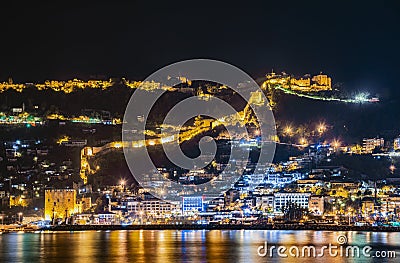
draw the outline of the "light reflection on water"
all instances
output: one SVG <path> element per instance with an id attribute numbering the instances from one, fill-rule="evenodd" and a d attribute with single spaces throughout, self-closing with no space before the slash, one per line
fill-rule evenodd
<path id="1" fill-rule="evenodd" d="M 264 231 L 250 230 L 189 230 L 185 231 L 171 230 L 160 231 L 144 230 L 136 231 L 116 231 L 100 232 L 94 231 L 27 234 L 6 234 L 0 235 L 0 262 L 90 262 L 156 262 L 160 263 L 175 262 L 298 262 L 372 262 L 399 262 L 400 254 L 400 233 L 378 232 L 344 232 L 322 231 L 288 231 L 268 230 Z M 375 250 L 395 250 L 397 259 L 388 259 L 366 258 L 362 256 L 360 258 L 330 257 L 327 252 L 324 258 L 279 258 L 275 252 L 273 257 L 260 257 L 257 253 L 257 248 L 267 242 L 269 247 L 273 245 L 278 246 L 282 245 L 288 248 L 292 246 L 306 246 L 313 245 L 318 248 L 331 243 L 336 246 L 337 235 L 345 235 L 350 245 L 371 246 Z"/>

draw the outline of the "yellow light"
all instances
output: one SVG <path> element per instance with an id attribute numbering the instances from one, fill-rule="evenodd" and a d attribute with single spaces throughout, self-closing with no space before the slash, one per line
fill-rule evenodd
<path id="1" fill-rule="evenodd" d="M 148 144 L 151 146 L 154 146 L 156 144 L 155 141 L 151 140 L 150 140 Z"/>
<path id="2" fill-rule="evenodd" d="M 317 128 L 318 132 L 321 134 L 325 132 L 327 128 L 326 129 L 326 124 L 324 123 L 320 123 Z"/>
<path id="3" fill-rule="evenodd" d="M 57 143 L 61 145 L 62 143 L 67 142 L 69 141 L 70 137 L 66 136 L 62 137 L 57 140 Z"/>
<path id="4" fill-rule="evenodd" d="M 161 138 L 161 143 L 168 143 L 174 141 L 174 136 L 172 135 L 170 136 Z"/>
<path id="5" fill-rule="evenodd" d="M 293 130 L 293 128 L 292 127 L 288 125 L 288 126 L 285 127 L 284 132 L 285 134 L 290 136 L 292 134 Z"/>
<path id="6" fill-rule="evenodd" d="M 341 146 L 341 142 L 340 141 L 335 139 L 332 143 L 332 146 L 335 148 L 337 148 Z"/>
<path id="7" fill-rule="evenodd" d="M 121 148 L 122 147 L 122 143 L 115 143 L 114 146 L 114 148 Z"/>
<path id="8" fill-rule="evenodd" d="M 93 154 L 92 148 L 87 148 L 87 156 L 92 156 Z"/>

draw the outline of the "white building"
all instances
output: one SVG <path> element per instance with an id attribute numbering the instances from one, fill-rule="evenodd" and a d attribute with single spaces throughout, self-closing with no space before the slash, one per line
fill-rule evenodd
<path id="1" fill-rule="evenodd" d="M 268 211 L 273 210 L 274 206 L 274 195 L 272 194 L 268 195 L 263 195 L 256 198 L 256 206 L 260 208 L 263 212 L 267 212 Z"/>
<path id="2" fill-rule="evenodd" d="M 126 209 L 128 213 L 141 214 L 145 214 L 150 215 L 148 214 L 156 215 L 169 214 L 175 210 L 176 206 L 177 205 L 161 200 L 157 199 L 153 198 L 155 199 L 144 200 L 140 200 L 128 199 L 122 201 L 122 207 Z"/>
<path id="3" fill-rule="evenodd" d="M 322 215 L 324 212 L 324 196 L 311 195 L 309 199 L 309 211 L 314 214 L 317 215 Z"/>
<path id="4" fill-rule="evenodd" d="M 282 212 L 282 210 L 288 202 L 289 203 L 295 203 L 301 207 L 307 209 L 308 209 L 309 203 L 309 198 L 311 194 L 312 193 L 299 193 L 295 192 L 293 193 L 287 192 L 283 192 L 281 193 L 275 193 L 274 196 L 274 212 L 277 213 Z"/>
<path id="5" fill-rule="evenodd" d="M 264 180 L 265 174 L 253 174 L 246 177 L 248 178 L 248 182 L 251 189 L 252 189 L 259 185 L 260 184 L 264 183 Z"/>
<path id="6" fill-rule="evenodd" d="M 302 174 L 298 173 L 287 173 L 283 174 L 279 173 L 267 173 L 265 179 L 265 183 L 267 184 L 271 184 L 275 186 L 283 186 L 297 180 L 302 178 Z"/>
<path id="7" fill-rule="evenodd" d="M 362 149 L 363 153 L 372 153 L 375 148 L 379 148 L 384 146 L 384 139 L 382 138 L 374 138 L 370 139 L 368 138 L 364 138 L 362 144 Z"/>

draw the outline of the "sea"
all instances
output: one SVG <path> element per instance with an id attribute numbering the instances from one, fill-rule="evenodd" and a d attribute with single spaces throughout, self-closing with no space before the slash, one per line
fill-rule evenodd
<path id="1" fill-rule="evenodd" d="M 175 262 L 308 262 L 400 262 L 400 232 L 365 232 L 351 231 L 347 232 L 291 230 L 122 230 L 120 231 L 96 231 L 54 232 L 20 233 L 3 233 L 0 237 L 0 262 L 83 262 L 87 263 L 96 262 L 157 262 L 162 263 Z"/>

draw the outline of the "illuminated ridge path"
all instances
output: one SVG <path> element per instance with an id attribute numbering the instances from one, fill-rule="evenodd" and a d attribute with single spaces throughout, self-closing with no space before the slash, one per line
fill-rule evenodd
<path id="1" fill-rule="evenodd" d="M 251 105 L 263 107 L 267 101 L 262 100 L 260 101 L 256 99 L 257 91 L 250 99 L 248 103 L 242 111 L 221 118 L 210 123 L 206 121 L 201 121 L 195 126 L 183 131 L 179 131 L 175 134 L 165 134 L 164 136 L 157 138 L 126 142 L 118 141 L 108 143 L 100 147 L 95 147 L 87 146 L 82 149 L 80 155 L 81 164 L 80 173 L 80 177 L 87 185 L 88 175 L 92 174 L 96 171 L 90 167 L 89 159 L 100 152 L 104 153 L 113 149 L 121 149 L 124 147 L 132 147 L 134 148 L 150 146 L 161 145 L 165 143 L 171 143 L 176 142 L 181 143 L 193 139 L 193 138 L 218 126 L 235 125 L 238 123 L 243 126 L 246 124 L 253 123 L 257 128 L 259 124 L 253 120 L 252 115 Z"/>
<path id="2" fill-rule="evenodd" d="M 328 98 L 320 96 L 314 95 L 310 95 L 296 92 L 282 87 L 277 85 L 278 86 L 273 86 L 274 89 L 277 89 L 283 91 L 284 93 L 294 95 L 299 97 L 303 97 L 316 100 L 331 101 L 335 101 L 347 103 L 356 103 L 375 102 L 379 102 L 379 99 L 375 98 L 369 99 L 365 94 L 356 96 L 354 99 L 346 99 L 332 98 Z"/>
<path id="3" fill-rule="evenodd" d="M 179 135 L 170 135 L 165 137 L 149 139 L 128 142 L 118 141 L 111 142 L 99 147 L 94 147 L 88 146 L 84 147 L 81 151 L 80 158 L 80 177 L 87 185 L 88 175 L 93 174 L 96 170 L 92 169 L 89 163 L 89 159 L 97 154 L 105 153 L 111 150 L 116 149 L 121 149 L 124 147 L 131 147 L 135 148 L 142 147 L 160 145 L 166 143 L 171 143 L 175 141 L 181 142 L 189 140 L 200 134 L 205 132 L 210 129 L 210 125 L 206 123 L 202 123 L 202 124 L 198 126 L 178 134 Z M 221 122 L 216 121 L 211 128 L 221 125 Z"/>

